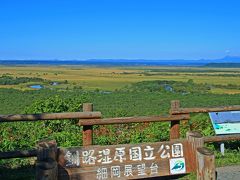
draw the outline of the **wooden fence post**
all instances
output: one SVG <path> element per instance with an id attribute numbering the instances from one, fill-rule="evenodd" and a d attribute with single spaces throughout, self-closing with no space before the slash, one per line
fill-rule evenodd
<path id="1" fill-rule="evenodd" d="M 170 137 L 170 140 L 175 139 L 179 139 L 180 137 L 180 121 L 171 121 Z M 171 102 L 171 107 L 170 114 L 173 111 L 178 110 L 180 107 L 180 101 L 178 100 L 174 100 L 172 101 Z"/>
<path id="2" fill-rule="evenodd" d="M 203 147 L 199 148 L 197 148 L 197 180 L 214 180 L 216 179 L 215 164 L 215 157 L 213 152 L 207 148 Z"/>
<path id="3" fill-rule="evenodd" d="M 36 172 L 36 179 L 39 180 L 57 180 L 58 178 L 58 165 L 56 160 L 57 156 L 57 144 L 55 140 L 44 140 L 37 143 L 37 153 Z"/>
<path id="4" fill-rule="evenodd" d="M 201 133 L 193 131 L 189 131 L 188 133 L 187 131 L 186 137 L 189 143 L 191 143 L 191 147 L 192 147 L 191 151 L 188 151 L 192 153 L 190 154 L 188 154 L 192 157 L 192 161 L 190 162 L 192 171 L 196 171 L 197 167 L 197 159 L 196 154 L 197 148 L 202 147 L 203 147 L 204 143 L 204 139 Z"/>
<path id="5" fill-rule="evenodd" d="M 83 126 L 83 146 L 88 146 L 93 144 L 93 126 L 91 125 L 86 125 L 88 126 Z M 93 104 L 91 103 L 84 103 L 83 106 L 83 112 L 89 112 L 93 111 Z"/>

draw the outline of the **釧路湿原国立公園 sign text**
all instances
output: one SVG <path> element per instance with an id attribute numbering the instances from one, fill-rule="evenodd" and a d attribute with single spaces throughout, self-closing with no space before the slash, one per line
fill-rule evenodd
<path id="1" fill-rule="evenodd" d="M 111 179 L 120 178 L 124 179 L 141 178 L 163 176 L 169 175 L 182 174 L 187 173 L 188 167 L 188 159 L 187 154 L 189 144 L 184 140 L 181 141 L 150 143 L 139 144 L 135 145 L 122 145 L 100 146 L 92 146 L 68 148 L 60 150 L 59 164 L 70 174 L 74 174 L 83 179 L 92 178 L 100 180 L 103 179 Z"/>

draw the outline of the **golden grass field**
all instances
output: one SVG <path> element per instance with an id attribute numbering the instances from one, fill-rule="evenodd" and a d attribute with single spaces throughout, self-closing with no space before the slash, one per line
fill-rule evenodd
<path id="1" fill-rule="evenodd" d="M 166 80 L 183 81 L 187 81 L 191 78 L 196 83 L 222 84 L 220 85 L 235 84 L 240 85 L 240 68 L 204 68 L 196 67 L 198 68 L 190 67 L 100 67 L 74 66 L 0 66 L 0 75 L 6 74 L 17 77 L 38 77 L 49 80 L 54 81 L 62 81 L 66 80 L 70 83 L 67 85 L 62 85 L 62 87 L 71 86 L 80 86 L 84 89 L 91 90 L 97 89 L 106 90 L 113 90 L 122 88 L 127 85 L 137 82 L 151 80 Z M 240 90 L 231 89 L 223 89 L 217 88 L 212 90 L 213 93 L 227 93 L 231 94 L 240 93 Z M 19 85 L 0 85 L 0 88 L 8 88 L 10 87 L 20 89 L 27 89 L 27 84 L 23 84 Z M 222 76 L 224 75 L 231 75 L 229 76 Z M 151 70 L 155 72 L 149 71 Z"/>

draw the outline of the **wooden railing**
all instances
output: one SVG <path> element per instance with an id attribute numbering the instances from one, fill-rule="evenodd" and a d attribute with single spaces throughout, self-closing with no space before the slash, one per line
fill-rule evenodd
<path id="1" fill-rule="evenodd" d="M 240 140 L 240 134 L 236 134 L 232 135 L 226 135 L 212 136 L 204 137 L 204 141 L 205 143 L 218 142 L 233 141 Z"/>
<path id="2" fill-rule="evenodd" d="M 120 124 L 135 123 L 158 122 L 165 122 L 169 121 L 172 122 L 174 121 L 189 120 L 190 116 L 187 114 L 178 115 L 158 116 L 129 117 L 109 118 L 102 118 L 101 112 L 93 112 L 93 103 L 83 103 L 83 112 L 56 113 L 30 114 L 32 115 L 0 115 L 0 122 L 15 122 L 24 121 L 26 122 L 31 121 L 52 120 L 50 121 L 59 120 L 64 120 L 79 119 L 78 125 L 83 126 L 83 146 L 93 145 L 93 125 L 107 125 Z M 37 151 L 34 149 L 30 150 L 18 151 L 0 152 L 0 159 L 16 158 L 21 157 L 33 157 L 37 155 Z M 172 128 L 171 131 L 175 131 Z"/>
<path id="3" fill-rule="evenodd" d="M 79 119 L 78 125 L 83 126 L 83 146 L 93 145 L 93 125 L 105 125 L 120 124 L 135 123 L 158 122 L 171 122 L 170 137 L 171 140 L 180 138 L 180 121 L 188 121 L 190 118 L 190 113 L 210 112 L 221 111 L 227 111 L 240 110 L 240 106 L 231 106 L 208 108 L 180 108 L 180 101 L 176 100 L 171 102 L 171 108 L 168 116 L 153 116 L 131 117 L 107 118 L 101 118 L 102 116 L 101 112 L 93 112 L 93 103 L 83 103 L 83 112 L 52 113 L 32 114 L 24 115 L 26 114 L 16 115 L 0 115 L 0 122 L 32 121 L 53 120 Z M 0 152 L 0 159 L 14 158 L 21 157 L 31 157 L 36 156 L 36 149 L 19 151 L 4 152 Z M 208 143 L 211 142 L 220 142 L 232 140 L 240 140 L 240 135 L 229 135 L 225 136 L 216 136 L 204 137 L 204 142 Z"/>
<path id="4" fill-rule="evenodd" d="M 240 106 L 238 105 L 234 105 L 236 106 L 225 106 L 221 107 L 205 108 L 180 108 L 180 107 L 177 109 L 173 109 L 171 112 L 171 114 L 176 114 L 174 115 L 180 114 L 197 113 L 215 112 L 232 111 L 238 111 L 240 110 Z M 172 101 L 175 102 L 175 103 L 180 101 Z"/>
<path id="5" fill-rule="evenodd" d="M 50 113 L 36 114 L 32 114 L 24 115 L 26 114 L 14 115 L 0 115 L 0 122 L 7 122 L 26 121 L 30 121 L 49 120 L 53 120 L 72 119 L 92 119 L 101 118 L 101 112 L 71 112 L 67 113 Z"/>

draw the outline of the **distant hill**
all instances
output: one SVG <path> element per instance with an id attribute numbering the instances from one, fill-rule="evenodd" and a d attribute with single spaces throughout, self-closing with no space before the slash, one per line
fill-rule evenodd
<path id="1" fill-rule="evenodd" d="M 52 66 L 59 65 L 80 65 L 99 66 L 201 66 L 205 64 L 200 61 L 192 60 L 141 60 L 135 59 L 137 60 L 117 59 L 90 59 L 88 60 L 0 60 L 0 65 L 50 65 L 54 65 Z"/>
<path id="2" fill-rule="evenodd" d="M 204 66 L 206 67 L 210 67 L 225 68 L 240 68 L 240 63 L 209 63 Z"/>
<path id="3" fill-rule="evenodd" d="M 228 63 L 226 62 L 233 63 L 240 63 L 240 56 L 227 56 L 221 59 L 216 59 L 217 62 L 223 62 Z"/>
<path id="4" fill-rule="evenodd" d="M 189 60 L 182 59 L 164 60 L 157 60 L 139 59 L 135 59 L 131 60 L 127 59 L 98 59 L 78 60 L 0 60 L 0 65 L 49 65 L 80 65 L 101 66 L 212 66 L 212 64 L 219 63 L 229 64 L 234 63 L 240 63 L 240 57 L 236 56 L 226 56 L 226 57 L 219 59 L 211 59 Z"/>

